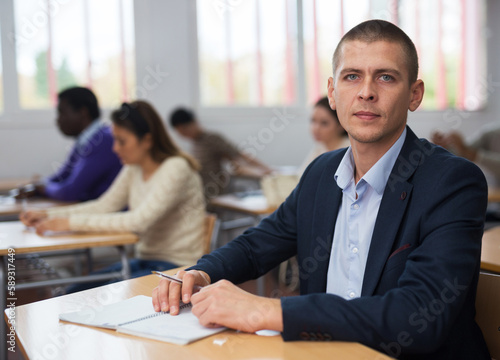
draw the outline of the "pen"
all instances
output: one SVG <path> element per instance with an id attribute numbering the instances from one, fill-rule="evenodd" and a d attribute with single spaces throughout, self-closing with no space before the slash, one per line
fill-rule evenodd
<path id="1" fill-rule="evenodd" d="M 158 271 L 152 271 L 152 273 L 158 275 L 158 276 L 166 278 L 172 281 L 177 283 L 182 284 L 183 282 L 182 280 L 173 276 L 167 275 Z"/>
<path id="2" fill-rule="evenodd" d="M 152 271 L 152 273 L 159 276 L 170 280 L 179 284 L 183 284 L 183 280 L 173 276 L 169 275 L 156 271 Z M 194 286 L 193 291 L 199 291 L 202 287 L 203 286 L 195 285 Z"/>

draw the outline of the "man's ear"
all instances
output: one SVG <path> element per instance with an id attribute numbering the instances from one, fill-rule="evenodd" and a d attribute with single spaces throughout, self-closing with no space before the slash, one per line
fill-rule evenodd
<path id="1" fill-rule="evenodd" d="M 90 116 L 90 112 L 88 108 L 84 106 L 77 110 L 84 124 L 84 126 L 86 126 L 91 123 L 92 123 L 94 119 Z"/>
<path id="2" fill-rule="evenodd" d="M 90 112 L 88 108 L 84 106 L 83 106 L 78 110 L 82 115 L 83 116 L 87 118 L 90 118 Z"/>
<path id="3" fill-rule="evenodd" d="M 332 110 L 336 110 L 336 106 L 334 97 L 333 92 L 334 94 L 334 81 L 332 77 L 331 76 L 328 80 L 328 94 L 329 104 Z"/>
<path id="4" fill-rule="evenodd" d="M 411 87 L 411 96 L 409 106 L 409 110 L 413 112 L 414 111 L 418 108 L 421 103 L 422 102 L 425 90 L 424 83 L 422 80 L 419 79 L 415 81 L 415 82 Z"/>

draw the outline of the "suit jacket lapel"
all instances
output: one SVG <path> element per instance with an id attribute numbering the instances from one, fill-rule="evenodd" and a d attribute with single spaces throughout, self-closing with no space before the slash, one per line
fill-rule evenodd
<path id="1" fill-rule="evenodd" d="M 411 194 L 413 186 L 408 180 L 415 170 L 422 158 L 420 149 L 416 145 L 419 141 L 415 134 L 407 127 L 407 135 L 403 147 L 393 168 L 382 198 L 374 229 L 364 275 L 362 290 L 362 296 L 369 296 L 373 294 L 378 283 L 385 264 L 389 256 L 395 240 Z"/>
<path id="2" fill-rule="evenodd" d="M 313 276 L 309 277 L 307 293 L 326 292 L 327 275 L 335 225 L 342 198 L 342 191 L 337 185 L 334 176 L 341 159 L 345 153 L 345 150 L 334 165 L 327 167 L 322 175 L 317 187 L 320 190 L 316 193 L 313 222 L 312 226 L 313 232 L 313 237 L 311 240 L 310 256 L 315 262 L 317 266 Z"/>

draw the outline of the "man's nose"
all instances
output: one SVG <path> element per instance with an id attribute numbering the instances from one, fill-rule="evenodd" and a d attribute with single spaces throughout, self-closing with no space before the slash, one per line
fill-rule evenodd
<path id="1" fill-rule="evenodd" d="M 377 99 L 377 95 L 375 87 L 375 85 L 371 79 L 365 79 L 360 86 L 360 88 L 358 94 L 358 98 L 361 100 L 370 101 L 374 101 Z"/>

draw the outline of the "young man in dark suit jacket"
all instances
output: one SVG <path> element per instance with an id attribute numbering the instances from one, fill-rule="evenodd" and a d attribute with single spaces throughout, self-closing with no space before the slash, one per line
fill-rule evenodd
<path id="1" fill-rule="evenodd" d="M 487 188 L 483 174 L 475 165 L 417 137 L 406 124 L 408 111 L 415 111 L 420 104 L 424 93 L 424 83 L 417 79 L 418 61 L 414 45 L 404 32 L 390 22 L 371 20 L 356 26 L 343 37 L 335 52 L 333 60 L 333 77 L 328 80 L 329 105 L 337 111 L 340 122 L 349 134 L 351 147 L 319 156 L 306 170 L 297 187 L 275 213 L 227 245 L 204 257 L 188 271 L 177 273 L 184 281 L 182 287 L 163 279 L 153 293 L 153 304 L 156 310 L 169 310 L 176 315 L 180 298 L 193 303 L 192 311 L 204 326 L 217 324 L 249 332 L 264 329 L 279 330 L 285 340 L 335 340 L 359 342 L 402 359 L 488 359 L 489 355 L 480 330 L 475 321 L 475 297 L 480 263 L 481 241 L 487 198 Z M 295 254 L 299 257 L 301 296 L 276 299 L 263 298 L 245 292 L 233 285 L 260 276 Z M 194 284 L 204 286 L 201 291 L 192 295 Z"/>

